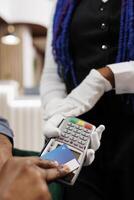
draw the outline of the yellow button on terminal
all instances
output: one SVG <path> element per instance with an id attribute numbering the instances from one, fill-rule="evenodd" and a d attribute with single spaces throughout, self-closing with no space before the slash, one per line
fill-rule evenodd
<path id="1" fill-rule="evenodd" d="M 77 123 L 77 125 L 84 126 L 85 122 L 81 120 L 80 119 Z"/>

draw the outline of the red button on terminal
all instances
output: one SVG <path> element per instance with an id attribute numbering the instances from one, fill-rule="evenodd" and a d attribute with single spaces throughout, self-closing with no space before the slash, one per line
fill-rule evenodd
<path id="1" fill-rule="evenodd" d="M 88 129 L 92 129 L 92 125 L 87 123 L 83 126 Z"/>

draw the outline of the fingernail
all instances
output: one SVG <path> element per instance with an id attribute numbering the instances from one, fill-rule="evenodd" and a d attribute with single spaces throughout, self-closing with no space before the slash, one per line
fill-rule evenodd
<path id="1" fill-rule="evenodd" d="M 66 165 L 62 165 L 61 167 L 61 171 L 62 170 L 68 173 L 69 171 L 70 173 L 70 168 Z"/>
<path id="2" fill-rule="evenodd" d="M 51 161 L 53 165 L 58 166 L 59 166 L 59 163 L 56 161 Z"/>

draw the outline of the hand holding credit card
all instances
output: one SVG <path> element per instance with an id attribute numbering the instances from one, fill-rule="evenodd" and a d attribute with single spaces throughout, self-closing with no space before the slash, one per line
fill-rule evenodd
<path id="1" fill-rule="evenodd" d="M 55 149 L 51 151 L 46 153 L 42 153 L 41 158 L 43 159 L 56 161 L 60 164 L 65 165 L 68 167 L 69 167 L 70 171 L 71 172 L 75 170 L 79 167 L 79 163 L 76 159 L 72 151 L 68 148 L 66 144 L 62 144 L 64 145 L 59 146 Z"/>

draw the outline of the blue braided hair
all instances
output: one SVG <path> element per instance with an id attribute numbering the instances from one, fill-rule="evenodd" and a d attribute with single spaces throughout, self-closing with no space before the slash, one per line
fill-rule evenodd
<path id="1" fill-rule="evenodd" d="M 120 33 L 119 37 L 118 54 L 116 60 L 117 63 L 125 61 L 133 60 L 134 58 L 134 4 L 133 0 L 122 0 L 121 21 L 120 19 Z"/>
<path id="2" fill-rule="evenodd" d="M 72 18 L 73 12 L 80 0 L 58 0 L 58 1 L 55 13 L 53 27 L 53 39 L 52 44 L 53 50 L 53 54 L 58 65 L 58 71 L 59 75 L 65 79 L 66 79 L 67 73 L 69 72 L 71 73 L 74 84 L 76 87 L 77 83 L 76 76 L 74 71 L 73 60 L 70 54 L 69 47 L 69 26 Z M 133 0 L 122 0 L 121 15 L 120 23 L 120 27 L 119 40 L 117 57 L 115 62 L 117 63 L 125 61 L 134 60 L 134 4 Z"/>
<path id="3" fill-rule="evenodd" d="M 134 60 L 134 1 L 132 0 L 122 0 L 121 18 L 120 21 L 120 32 L 119 36 L 118 53 L 116 59 L 116 63 L 118 63 L 120 62 Z M 130 105 L 131 104 L 134 111 L 134 95 L 132 94 L 124 95 L 122 96 L 122 100 L 126 102 L 125 103 Z"/>
<path id="4" fill-rule="evenodd" d="M 71 74 L 74 85 L 77 86 L 77 82 L 75 72 L 73 66 L 73 60 L 70 54 L 69 47 L 69 27 L 72 17 L 73 12 L 77 4 L 77 1 L 75 0 L 58 0 L 58 1 L 55 13 L 53 27 L 53 42 L 52 40 L 53 54 L 55 59 L 58 65 L 58 72 L 61 77 L 65 79 L 66 79 L 67 73 L 70 72 Z"/>

